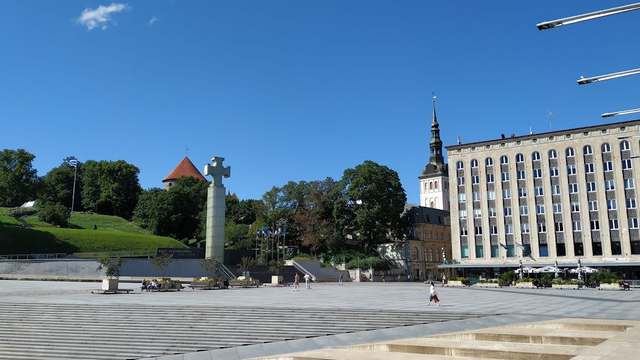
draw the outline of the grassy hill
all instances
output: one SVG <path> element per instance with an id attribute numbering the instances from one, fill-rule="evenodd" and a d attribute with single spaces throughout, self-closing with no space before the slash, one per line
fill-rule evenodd
<path id="1" fill-rule="evenodd" d="M 72 215 L 69 228 L 59 228 L 43 222 L 38 219 L 37 215 L 26 216 L 17 219 L 8 215 L 8 209 L 0 207 L 0 254 L 55 253 L 88 252 L 127 252 L 154 251 L 158 248 L 185 248 L 183 244 L 171 238 L 154 235 L 134 224 L 118 217 L 86 213 L 76 213 Z"/>

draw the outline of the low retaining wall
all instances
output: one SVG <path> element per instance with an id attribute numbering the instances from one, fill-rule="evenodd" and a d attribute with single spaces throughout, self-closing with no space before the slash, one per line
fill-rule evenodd
<path id="1" fill-rule="evenodd" d="M 32 260 L 0 261 L 0 276 L 6 278 L 44 277 L 55 278 L 84 279 L 99 279 L 104 277 L 104 270 L 96 260 L 78 259 L 51 259 L 49 260 Z M 187 278 L 202 277 L 207 275 L 203 268 L 201 259 L 173 259 L 164 270 L 159 270 L 149 259 L 143 258 L 124 259 L 119 274 L 124 277 L 176 277 Z"/>

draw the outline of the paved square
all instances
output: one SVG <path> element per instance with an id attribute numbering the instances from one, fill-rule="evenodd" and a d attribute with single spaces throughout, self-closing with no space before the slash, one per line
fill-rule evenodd
<path id="1" fill-rule="evenodd" d="M 242 358 L 240 349 L 256 349 L 254 356 L 270 344 L 299 344 L 303 349 L 321 345 L 324 338 L 352 342 L 379 334 L 401 336 L 403 332 L 459 329 L 468 326 L 492 325 L 496 321 L 518 321 L 559 317 L 572 317 L 640 320 L 640 291 L 603 291 L 591 290 L 438 288 L 443 303 L 440 307 L 426 305 L 426 285 L 416 283 L 384 283 L 362 284 L 314 284 L 312 290 L 283 288 L 240 289 L 209 291 L 184 291 L 173 293 L 137 293 L 129 295 L 93 295 L 88 292 L 98 287 L 98 283 L 18 281 L 0 281 L 0 359 L 38 358 L 121 359 L 148 357 L 236 347 L 233 351 L 235 358 Z M 123 284 L 123 287 L 137 288 L 137 284 Z M 312 344 L 299 339 L 315 339 Z M 217 356 L 230 359 L 234 356 Z"/>

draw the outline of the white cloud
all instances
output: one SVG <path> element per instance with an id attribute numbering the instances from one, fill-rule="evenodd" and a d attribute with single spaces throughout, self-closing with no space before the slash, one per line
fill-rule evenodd
<path id="1" fill-rule="evenodd" d="M 153 26 L 159 19 L 155 16 L 154 16 L 148 21 L 148 25 L 150 26 Z"/>
<path id="2" fill-rule="evenodd" d="M 100 28 L 103 30 L 107 29 L 112 20 L 111 18 L 113 14 L 119 13 L 127 9 L 129 5 L 120 3 L 113 3 L 107 6 L 101 5 L 94 9 L 85 8 L 76 21 L 84 26 L 89 30 L 93 30 L 95 28 Z"/>

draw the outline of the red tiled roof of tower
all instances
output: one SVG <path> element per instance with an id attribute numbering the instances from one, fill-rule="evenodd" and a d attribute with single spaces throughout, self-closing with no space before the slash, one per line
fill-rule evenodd
<path id="1" fill-rule="evenodd" d="M 190 176 L 203 181 L 207 181 L 206 179 L 195 166 L 188 157 L 185 156 L 183 160 L 179 163 L 173 171 L 162 180 L 162 183 L 176 180 L 180 178 Z"/>

